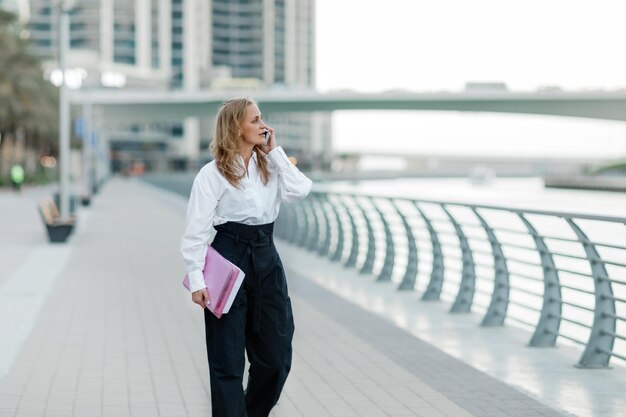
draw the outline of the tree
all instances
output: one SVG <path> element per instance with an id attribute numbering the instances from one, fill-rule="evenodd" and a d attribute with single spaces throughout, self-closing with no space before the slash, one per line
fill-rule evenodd
<path id="1" fill-rule="evenodd" d="M 9 167 L 3 167 L 3 149 L 9 141 L 14 143 L 16 137 L 23 137 L 25 147 L 31 149 L 40 149 L 44 147 L 51 149 L 56 148 L 58 133 L 58 93 L 55 87 L 44 79 L 42 66 L 39 60 L 29 52 L 29 42 L 21 35 L 26 33 L 14 14 L 0 10 L 0 72 L 0 175 L 6 172 Z"/>

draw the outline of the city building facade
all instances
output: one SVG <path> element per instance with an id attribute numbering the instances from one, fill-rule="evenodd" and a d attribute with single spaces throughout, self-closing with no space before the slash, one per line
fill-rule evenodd
<path id="1" fill-rule="evenodd" d="M 64 0 L 70 7 L 70 47 L 67 65 L 81 88 L 143 88 L 193 91 L 207 89 L 254 97 L 255 91 L 267 89 L 315 89 L 315 0 Z M 177 123 L 155 123 L 127 126 L 107 126 L 109 132 L 103 132 L 117 150 L 132 152 L 131 158 L 140 158 L 142 148 L 160 149 L 161 154 L 181 168 L 195 168 L 210 158 L 207 148 L 212 137 L 214 113 L 204 118 L 188 118 Z M 283 113 L 265 115 L 267 122 L 277 130 L 280 144 L 306 167 L 321 168 L 329 164 L 331 155 L 330 136 L 330 114 Z M 0 0 L 0 5 L 18 14 L 27 25 L 34 53 L 43 59 L 47 77 L 53 78 L 58 56 L 58 0 Z"/>

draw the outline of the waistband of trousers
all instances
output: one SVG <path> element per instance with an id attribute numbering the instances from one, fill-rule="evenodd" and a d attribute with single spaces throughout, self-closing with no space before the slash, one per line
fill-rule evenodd
<path id="1" fill-rule="evenodd" d="M 253 241 L 259 239 L 261 236 L 266 237 L 271 237 L 273 234 L 274 222 L 270 223 L 258 225 L 250 225 L 234 222 L 227 222 L 216 226 L 214 226 L 219 235 L 221 233 L 233 236 L 244 241 Z"/>

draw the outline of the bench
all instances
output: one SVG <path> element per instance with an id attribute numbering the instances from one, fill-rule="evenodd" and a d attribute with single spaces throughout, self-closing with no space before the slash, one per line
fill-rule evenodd
<path id="1" fill-rule="evenodd" d="M 65 242 L 68 237 L 71 233 L 75 225 L 75 218 L 71 218 L 70 220 L 61 220 L 58 209 L 52 198 L 48 197 L 41 200 L 38 206 L 39 212 L 46 227 L 50 242 Z"/>

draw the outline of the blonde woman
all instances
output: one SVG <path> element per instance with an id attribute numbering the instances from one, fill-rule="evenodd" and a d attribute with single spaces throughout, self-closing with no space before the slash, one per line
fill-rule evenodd
<path id="1" fill-rule="evenodd" d="M 275 131 L 263 121 L 258 105 L 249 98 L 236 98 L 226 102 L 217 114 L 215 137 L 210 147 L 215 159 L 200 170 L 194 181 L 187 209 L 186 229 L 181 242 L 181 252 L 188 271 L 192 301 L 204 309 L 207 354 L 209 365 L 213 417 L 267 417 L 279 398 L 291 366 L 294 325 L 284 269 L 273 242 L 273 223 L 277 217 L 281 203 L 298 201 L 308 196 L 312 182 L 291 163 L 282 149 L 276 145 Z M 205 307 L 212 297 L 207 292 L 202 273 L 208 242 L 213 226 L 217 231 L 211 246 L 223 256 L 241 268 L 247 274 L 229 312 L 218 319 Z M 247 387 L 243 390 L 244 355 L 246 351 L 250 364 Z M 265 134 L 270 131 L 270 141 L 265 146 Z"/>

